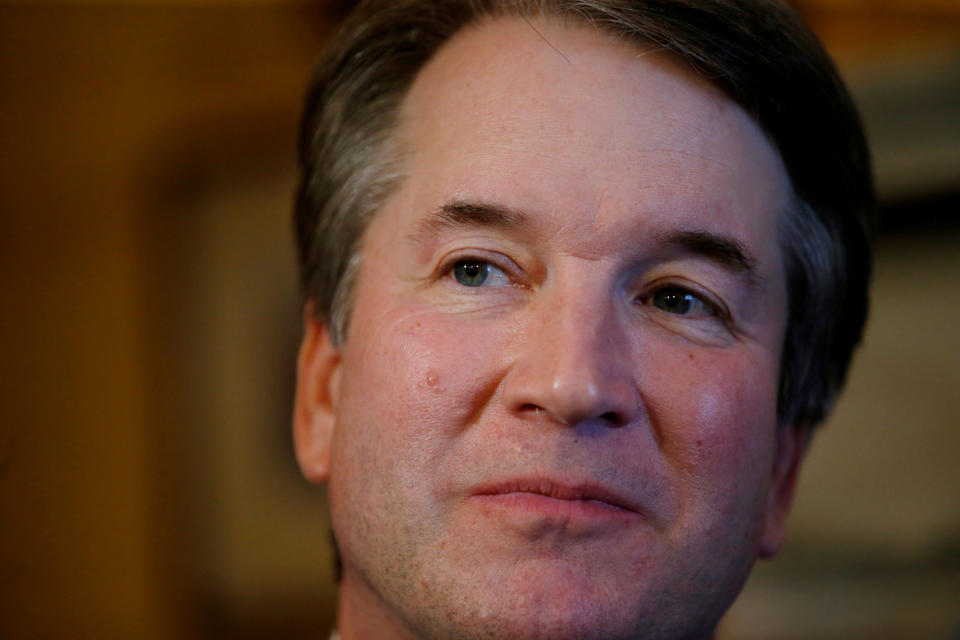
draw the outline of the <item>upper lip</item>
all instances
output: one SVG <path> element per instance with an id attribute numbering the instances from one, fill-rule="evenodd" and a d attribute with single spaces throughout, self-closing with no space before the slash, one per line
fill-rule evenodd
<path id="1" fill-rule="evenodd" d="M 590 500 L 602 502 L 618 508 L 637 513 L 641 512 L 640 506 L 620 493 L 601 484 L 590 482 L 564 482 L 542 477 L 521 478 L 479 485 L 473 488 L 471 495 L 480 496 L 504 495 L 514 493 L 530 493 L 563 500 Z"/>

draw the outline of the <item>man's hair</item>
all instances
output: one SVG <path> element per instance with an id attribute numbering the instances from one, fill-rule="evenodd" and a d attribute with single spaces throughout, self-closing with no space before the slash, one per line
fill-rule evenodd
<path id="1" fill-rule="evenodd" d="M 715 83 L 755 119 L 779 150 L 794 188 L 794 203 L 781 219 L 781 241 L 787 277 L 789 309 L 780 368 L 777 417 L 780 423 L 813 427 L 825 417 L 841 387 L 866 317 L 875 201 L 869 154 L 857 111 L 834 66 L 814 35 L 788 6 L 776 0 L 369 0 L 360 4 L 318 66 L 307 95 L 300 140 L 301 180 L 297 197 L 295 219 L 302 292 L 328 326 L 335 346 L 345 341 L 362 237 L 372 217 L 402 178 L 401 154 L 394 137 L 403 100 L 419 71 L 455 33 L 486 18 L 513 16 L 528 20 L 545 16 L 592 27 L 637 45 L 669 52 Z"/>

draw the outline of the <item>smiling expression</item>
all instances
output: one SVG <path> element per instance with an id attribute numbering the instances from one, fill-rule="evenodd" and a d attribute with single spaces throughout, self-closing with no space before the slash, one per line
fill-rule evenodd
<path id="1" fill-rule="evenodd" d="M 647 53 L 584 28 L 543 21 L 537 27 L 564 55 L 559 55 L 521 20 L 504 19 L 469 28 L 445 45 L 420 73 L 405 100 L 397 137 L 404 152 L 404 179 L 372 222 L 364 237 L 347 340 L 340 350 L 331 346 L 321 322 L 309 317 L 300 362 L 296 423 L 298 456 L 308 478 L 329 481 L 331 517 L 344 563 L 340 623 L 343 636 L 461 638 L 708 637 L 759 555 L 776 549 L 801 448 L 799 431 L 777 425 L 777 385 L 787 297 L 777 228 L 792 194 L 780 157 L 756 124 L 718 89 L 663 54 Z"/>

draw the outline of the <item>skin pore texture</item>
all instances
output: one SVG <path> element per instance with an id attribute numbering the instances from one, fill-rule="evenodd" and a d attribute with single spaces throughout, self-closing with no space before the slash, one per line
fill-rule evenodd
<path id="1" fill-rule="evenodd" d="M 366 230 L 347 341 L 337 350 L 309 308 L 299 363 L 294 430 L 299 461 L 308 479 L 328 483 L 331 517 L 344 565 L 338 627 L 344 640 L 356 638 L 709 638 L 757 559 L 778 549 L 803 447 L 803 430 L 776 424 L 777 379 L 786 317 L 786 287 L 777 227 L 792 193 L 780 156 L 756 124 L 717 88 L 665 54 L 643 51 L 586 28 L 542 19 L 533 23 L 552 47 L 522 19 L 504 18 L 470 27 L 451 39 L 420 73 L 404 103 L 398 136 L 405 150 L 404 179 Z"/>

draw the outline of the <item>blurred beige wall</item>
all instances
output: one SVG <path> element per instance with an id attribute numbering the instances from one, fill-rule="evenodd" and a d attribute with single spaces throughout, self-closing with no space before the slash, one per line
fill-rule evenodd
<path id="1" fill-rule="evenodd" d="M 322 494 L 299 481 L 285 438 L 297 323 L 288 217 L 293 185 L 295 127 L 306 78 L 340 9 L 337 5 L 267 1 L 156 2 L 28 2 L 0 5 L 0 261 L 3 361 L 0 407 L 0 638 L 73 638 L 303 637 L 330 624 L 333 598 Z M 817 437 L 799 493 L 793 539 L 782 558 L 762 568 L 725 626 L 729 638 L 938 638 L 949 632 L 960 587 L 958 487 L 960 275 L 956 211 L 948 211 L 933 232 L 887 236 L 880 245 L 874 321 L 836 418 Z M 870 90 L 886 68 L 952 69 L 960 42 L 960 6 L 948 0 L 870 3 L 809 0 L 800 4 L 839 57 L 844 73 Z M 887 198 L 908 199 L 947 189 L 957 174 L 950 162 L 960 147 L 933 131 L 945 149 L 917 150 L 906 167 L 896 138 L 918 139 L 908 131 L 891 134 L 879 114 L 874 121 L 885 152 L 877 163 Z"/>

